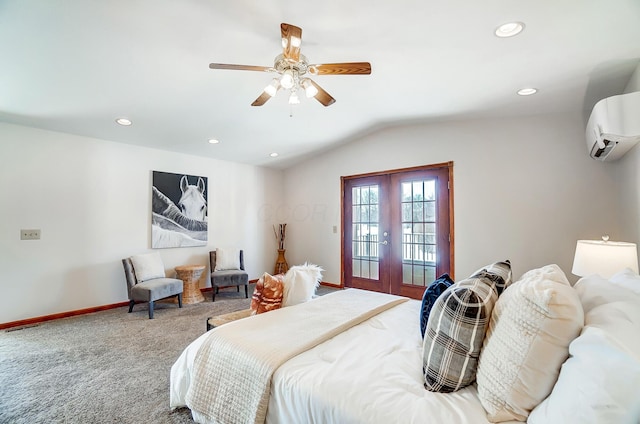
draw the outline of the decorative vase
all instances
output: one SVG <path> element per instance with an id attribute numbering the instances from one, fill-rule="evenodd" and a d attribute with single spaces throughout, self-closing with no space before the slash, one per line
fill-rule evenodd
<path id="1" fill-rule="evenodd" d="M 278 255 L 275 266 L 274 275 L 280 274 L 284 274 L 288 271 L 289 267 L 285 257 L 285 249 L 278 249 Z"/>

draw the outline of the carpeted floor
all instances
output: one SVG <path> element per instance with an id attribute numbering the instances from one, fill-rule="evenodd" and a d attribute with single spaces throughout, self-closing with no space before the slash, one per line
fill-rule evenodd
<path id="1" fill-rule="evenodd" d="M 185 347 L 206 330 L 206 317 L 248 308 L 251 301 L 232 289 L 222 290 L 211 303 L 211 292 L 205 293 L 206 302 L 185 306 L 181 309 L 172 304 L 157 304 L 153 321 L 148 319 L 147 304 L 135 305 L 133 313 L 128 314 L 126 307 L 42 323 L 34 326 L 0 331 L 0 423 L 193 423 L 188 409 L 169 411 L 169 373 L 172 365 Z"/>

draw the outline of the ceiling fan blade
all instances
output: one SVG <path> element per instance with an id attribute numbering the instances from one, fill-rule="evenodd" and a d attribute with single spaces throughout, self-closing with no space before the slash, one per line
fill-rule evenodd
<path id="1" fill-rule="evenodd" d="M 318 101 L 326 107 L 332 105 L 336 101 L 332 96 L 316 83 L 313 80 L 309 79 L 307 80 L 317 89 L 317 93 L 314 96 Z"/>
<path id="2" fill-rule="evenodd" d="M 240 70 L 270 72 L 274 70 L 272 67 L 260 66 L 246 65 L 226 64 L 214 63 L 210 63 L 209 68 L 212 69 L 238 70 Z"/>
<path id="3" fill-rule="evenodd" d="M 272 96 L 265 92 L 262 92 L 260 96 L 250 105 L 253 106 L 261 106 L 265 104 Z"/>
<path id="4" fill-rule="evenodd" d="M 350 62 L 346 63 L 319 64 L 309 65 L 309 73 L 316 75 L 367 75 L 371 74 L 371 64 L 368 62 Z"/>
<path id="5" fill-rule="evenodd" d="M 298 62 L 300 58 L 300 48 L 302 37 L 302 29 L 291 24 L 281 23 L 281 31 L 283 50 L 283 56 L 288 59 L 294 62 Z"/>

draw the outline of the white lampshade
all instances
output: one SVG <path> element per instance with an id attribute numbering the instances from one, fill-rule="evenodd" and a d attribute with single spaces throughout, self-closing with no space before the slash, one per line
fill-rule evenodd
<path id="1" fill-rule="evenodd" d="M 587 240 L 577 240 L 575 255 L 572 270 L 573 274 L 581 277 L 596 274 L 607 279 L 626 268 L 629 268 L 638 274 L 638 262 L 637 247 L 635 243 Z"/>

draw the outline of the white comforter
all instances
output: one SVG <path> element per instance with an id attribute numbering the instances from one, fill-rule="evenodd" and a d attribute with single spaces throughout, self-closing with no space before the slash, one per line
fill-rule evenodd
<path id="1" fill-rule="evenodd" d="M 433 393 L 424 389 L 422 371 L 422 341 L 419 329 L 419 315 L 420 302 L 411 300 L 382 313 L 295 357 L 284 364 L 274 373 L 266 422 L 275 424 L 324 423 L 423 423 L 484 424 L 488 422 L 474 387 L 468 387 L 457 392 L 447 394 Z M 190 383 L 191 369 L 197 350 L 204 340 L 204 334 L 186 348 L 171 369 L 170 403 L 172 408 L 184 406 L 186 393 Z"/>

